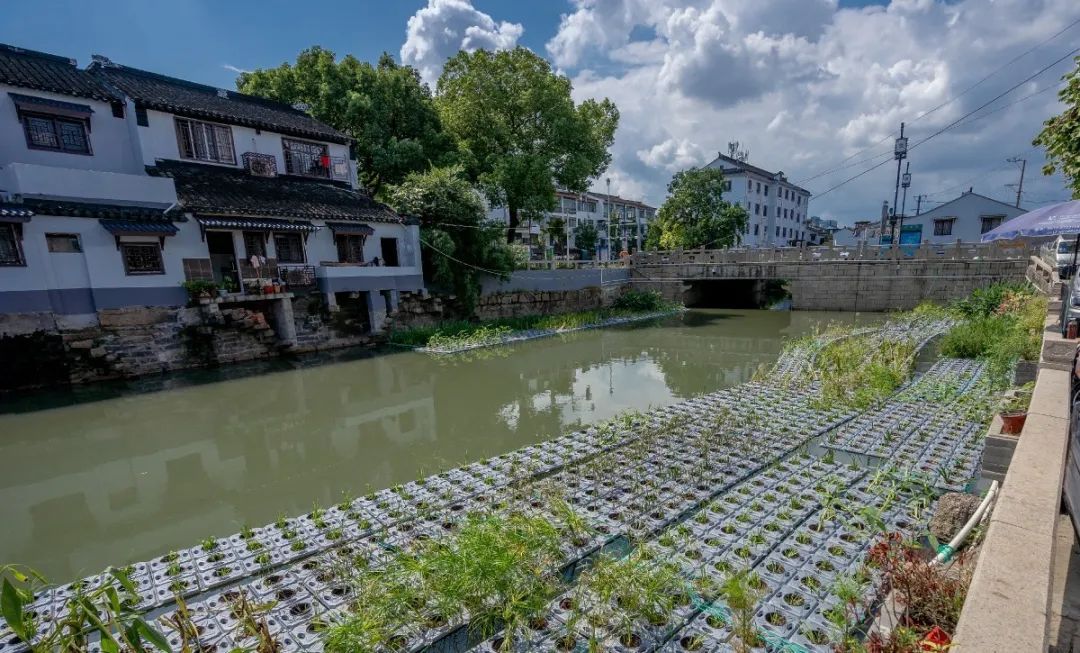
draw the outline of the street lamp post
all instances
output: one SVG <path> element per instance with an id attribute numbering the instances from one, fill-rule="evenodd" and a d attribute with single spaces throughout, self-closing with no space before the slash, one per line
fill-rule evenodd
<path id="1" fill-rule="evenodd" d="M 894 147 L 894 159 L 897 160 L 897 171 L 893 207 L 893 217 L 891 221 L 892 228 L 891 239 L 891 244 L 895 245 L 897 241 L 896 224 L 897 217 L 895 209 L 899 199 L 899 193 L 901 177 L 901 171 L 902 161 L 907 158 L 908 140 L 904 135 L 905 124 L 902 121 L 900 131 L 900 137 L 895 140 Z"/>

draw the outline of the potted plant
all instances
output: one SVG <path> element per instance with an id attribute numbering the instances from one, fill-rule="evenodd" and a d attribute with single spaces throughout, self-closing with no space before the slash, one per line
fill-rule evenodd
<path id="1" fill-rule="evenodd" d="M 212 280 L 184 280 L 180 285 L 188 292 L 189 298 L 193 301 L 204 299 L 208 299 L 217 291 L 218 285 Z"/>
<path id="2" fill-rule="evenodd" d="M 1013 395 L 1004 400 L 1000 414 L 1002 422 L 1002 434 L 1019 435 L 1026 421 L 1027 410 L 1031 397 L 1033 384 L 1029 383 L 1015 391 Z"/>
<path id="3" fill-rule="evenodd" d="M 219 296 L 224 297 L 237 291 L 237 285 L 233 278 L 229 277 L 225 277 L 217 290 L 219 294 Z"/>

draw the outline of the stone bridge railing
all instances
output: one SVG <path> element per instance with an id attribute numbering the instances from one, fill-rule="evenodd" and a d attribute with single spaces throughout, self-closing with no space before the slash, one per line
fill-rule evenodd
<path id="1" fill-rule="evenodd" d="M 1040 253 L 1037 246 L 1020 243 L 1003 243 L 995 241 L 988 243 L 957 243 L 949 245 L 936 245 L 925 243 L 920 245 L 884 247 L 864 244 L 848 247 L 807 247 L 710 250 L 679 250 L 660 252 L 640 252 L 630 257 L 632 266 L 650 266 L 670 264 L 703 264 L 751 263 L 758 264 L 796 262 L 929 260 L 951 260 L 1024 259 Z"/>
<path id="2" fill-rule="evenodd" d="M 803 310 L 872 311 L 910 309 L 927 300 L 944 303 L 966 296 L 974 289 L 999 281 L 1024 281 L 1029 266 L 1037 251 L 1035 247 L 1023 244 L 961 244 L 945 246 L 854 247 L 762 249 L 746 250 L 678 250 L 670 252 L 646 252 L 633 255 L 631 263 L 631 283 L 638 287 L 658 290 L 668 298 L 689 303 L 722 303 L 723 295 L 737 290 L 732 284 L 757 284 L 757 293 L 763 289 L 762 284 L 772 280 L 784 280 L 792 296 L 792 308 Z"/>

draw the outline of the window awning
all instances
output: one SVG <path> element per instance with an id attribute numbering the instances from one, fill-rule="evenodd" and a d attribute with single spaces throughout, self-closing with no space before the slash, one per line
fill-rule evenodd
<path id="1" fill-rule="evenodd" d="M 46 98 L 34 97 L 16 93 L 9 93 L 17 109 L 21 111 L 39 112 L 79 119 L 89 119 L 93 111 L 91 106 Z"/>
<path id="2" fill-rule="evenodd" d="M 362 223 L 328 222 L 327 225 L 335 235 L 357 235 L 370 236 L 374 234 L 374 229 L 369 225 Z"/>
<path id="3" fill-rule="evenodd" d="M 268 218 L 227 217 L 197 216 L 197 220 L 202 228 L 238 229 L 254 231 L 297 232 L 314 232 L 320 228 L 308 221 L 296 220 L 287 220 Z"/>
<path id="4" fill-rule="evenodd" d="M 21 205 L 13 204 L 6 204 L 0 203 L 0 223 L 27 223 L 34 214 L 32 210 Z"/>
<path id="5" fill-rule="evenodd" d="M 100 225 L 115 236 L 172 236 L 178 232 L 178 228 L 170 222 L 162 221 L 137 221 L 100 219 Z"/>

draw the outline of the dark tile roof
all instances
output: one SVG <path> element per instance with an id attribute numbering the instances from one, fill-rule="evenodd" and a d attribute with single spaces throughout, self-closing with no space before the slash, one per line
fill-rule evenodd
<path id="1" fill-rule="evenodd" d="M 165 209 L 156 207 L 117 205 L 32 198 L 24 198 L 21 205 L 40 215 L 98 218 L 118 220 L 154 220 L 162 222 L 183 221 L 184 217 L 174 210 L 166 214 Z"/>
<path id="2" fill-rule="evenodd" d="M 302 219 L 340 220 L 354 220 L 410 224 L 411 222 L 364 193 L 332 182 L 286 176 L 270 177 L 255 176 L 239 169 L 159 159 L 156 166 L 146 168 L 151 175 L 170 177 L 174 179 L 180 204 L 184 210 L 200 214 L 255 217 L 266 216 Z"/>
<path id="3" fill-rule="evenodd" d="M 75 60 L 60 56 L 20 48 L 10 45 L 0 44 L 0 83 L 18 87 L 93 99 L 108 102 L 115 102 L 123 99 L 111 90 L 97 77 L 77 67 Z"/>
<path id="4" fill-rule="evenodd" d="M 116 235 L 174 235 L 178 232 L 178 228 L 170 222 L 159 220 L 135 220 L 113 219 L 101 219 L 100 224 L 108 231 Z"/>
<path id="5" fill-rule="evenodd" d="M 346 144 L 349 139 L 345 134 L 286 104 L 263 98 L 174 78 L 113 63 L 99 57 L 89 66 L 88 71 L 118 88 L 138 104 L 153 109 L 184 116 L 264 129 L 291 135 Z"/>
<path id="6" fill-rule="evenodd" d="M 33 210 L 21 204 L 5 203 L 0 203 L 0 218 L 5 218 L 18 219 L 18 221 L 23 221 L 27 220 L 34 215 Z"/>
<path id="7" fill-rule="evenodd" d="M 313 232 L 319 229 L 308 221 L 294 221 L 271 218 L 245 218 L 215 217 L 200 217 L 196 219 L 202 227 L 232 229 L 241 229 L 267 231 L 284 231 Z"/>

